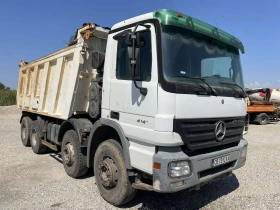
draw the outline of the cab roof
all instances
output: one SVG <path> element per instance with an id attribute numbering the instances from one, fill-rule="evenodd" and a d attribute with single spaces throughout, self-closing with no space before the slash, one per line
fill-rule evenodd
<path id="1" fill-rule="evenodd" d="M 243 53 L 246 53 L 242 42 L 234 36 L 214 26 L 182 13 L 173 10 L 165 9 L 161 9 L 155 11 L 131 18 L 116 24 L 112 27 L 112 30 L 126 26 L 137 22 L 149 19 L 158 19 L 162 25 L 172 25 L 188 29 L 204 35 L 208 36 L 237 48 Z"/>

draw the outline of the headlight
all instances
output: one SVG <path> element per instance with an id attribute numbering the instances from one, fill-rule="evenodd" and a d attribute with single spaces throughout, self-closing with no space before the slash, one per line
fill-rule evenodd
<path id="1" fill-rule="evenodd" d="M 190 175 L 191 172 L 189 164 L 187 161 L 182 161 L 178 162 L 173 162 L 169 164 L 169 171 L 170 177 L 174 178 L 177 177 L 185 176 Z"/>
<path id="2" fill-rule="evenodd" d="M 247 154 L 247 147 L 248 146 L 244 147 L 241 153 L 241 158 L 246 158 Z"/>

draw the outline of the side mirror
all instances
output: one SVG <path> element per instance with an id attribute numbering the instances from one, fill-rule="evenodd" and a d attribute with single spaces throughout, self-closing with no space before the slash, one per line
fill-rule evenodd
<path id="1" fill-rule="evenodd" d="M 133 59 L 133 47 L 128 46 L 127 49 L 127 68 L 129 75 L 129 77 L 133 79 L 134 80 L 139 80 L 141 79 L 140 68 L 140 50 L 139 48 L 135 48 L 135 52 L 134 50 L 135 55 L 135 59 Z M 133 67 L 134 65 L 134 69 Z"/>
<path id="2" fill-rule="evenodd" d="M 231 80 L 233 76 L 233 70 L 231 66 L 229 70 L 229 76 Z"/>
<path id="3" fill-rule="evenodd" d="M 137 47 L 140 43 L 140 34 L 139 32 L 133 33 L 134 32 L 130 32 L 126 34 L 125 42 L 127 46 L 132 46 L 133 44 L 133 39 L 135 39 L 135 47 Z"/>
<path id="4" fill-rule="evenodd" d="M 125 42 L 127 46 L 127 68 L 129 76 L 133 81 L 136 88 L 139 89 L 141 94 L 145 96 L 147 95 L 147 88 L 140 87 L 137 85 L 136 80 L 140 80 L 141 79 L 140 68 L 140 48 L 146 45 L 145 40 L 141 38 L 140 34 L 141 33 L 137 32 L 136 33 L 138 26 L 142 26 L 149 30 L 150 26 L 150 25 L 141 24 L 137 24 L 134 29 L 133 31 L 129 30 L 126 30 L 119 33 L 112 38 L 118 41 L 124 38 L 125 38 Z"/>
<path id="5" fill-rule="evenodd" d="M 93 52 L 92 55 L 92 68 L 95 69 L 100 69 L 104 63 L 105 57 L 105 53 L 104 53 L 97 51 L 95 52 Z"/>
<path id="6" fill-rule="evenodd" d="M 139 32 L 135 34 L 135 46 L 136 48 L 140 48 L 146 46 L 146 43 L 144 39 L 143 40 L 143 36 L 142 38 Z M 127 46 L 132 46 L 132 39 L 133 33 L 131 32 L 132 33 L 127 33 L 126 35 L 125 42 Z"/>

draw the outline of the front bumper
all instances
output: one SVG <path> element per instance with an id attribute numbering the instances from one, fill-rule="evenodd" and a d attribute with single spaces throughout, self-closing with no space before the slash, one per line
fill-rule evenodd
<path id="1" fill-rule="evenodd" d="M 241 139 L 241 140 L 238 146 L 215 152 L 189 157 L 182 151 L 180 147 L 160 147 L 157 153 L 154 157 L 154 162 L 161 163 L 161 169 L 153 169 L 153 190 L 160 192 L 174 192 L 194 187 L 199 187 L 199 186 L 212 181 L 218 178 L 226 176 L 232 172 L 232 171 L 241 167 L 245 164 L 246 160 L 246 155 L 245 158 L 241 158 L 241 153 L 248 143 L 245 139 Z M 168 163 L 175 161 L 179 161 L 182 160 L 187 160 L 191 168 L 191 174 L 186 177 L 175 178 L 171 178 L 168 173 Z M 230 161 L 226 164 L 215 167 L 212 166 L 212 159 L 226 155 L 230 155 Z"/>

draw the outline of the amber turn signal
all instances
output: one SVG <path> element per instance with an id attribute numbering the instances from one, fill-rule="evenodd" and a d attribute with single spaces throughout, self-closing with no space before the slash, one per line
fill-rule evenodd
<path id="1" fill-rule="evenodd" d="M 161 164 L 156 162 L 153 163 L 153 168 L 156 169 L 160 170 L 161 168 Z"/>

